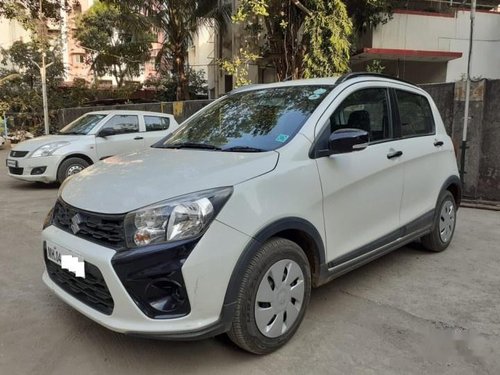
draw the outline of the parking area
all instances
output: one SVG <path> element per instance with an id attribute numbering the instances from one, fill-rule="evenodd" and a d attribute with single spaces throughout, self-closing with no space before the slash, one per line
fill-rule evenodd
<path id="1" fill-rule="evenodd" d="M 499 374 L 500 368 L 500 212 L 460 208 L 455 238 L 447 251 L 435 254 L 422 251 L 417 244 L 407 246 L 313 291 L 311 303 L 302 326 L 289 344 L 271 355 L 260 357 L 241 352 L 222 337 L 196 342 L 169 342 L 132 338 L 106 330 L 58 300 L 42 283 L 43 262 L 40 240 L 42 221 L 57 197 L 57 186 L 37 185 L 13 180 L 7 176 L 5 161 L 7 150 L 0 151 L 0 374 L 172 374 L 176 373 L 203 374 L 347 374 Z"/>

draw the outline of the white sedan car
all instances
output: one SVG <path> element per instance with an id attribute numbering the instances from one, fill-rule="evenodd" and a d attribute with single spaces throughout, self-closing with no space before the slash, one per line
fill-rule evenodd
<path id="1" fill-rule="evenodd" d="M 44 136 L 21 142 L 12 149 L 6 161 L 10 176 L 17 179 L 48 183 L 57 181 L 62 183 L 67 177 L 79 172 L 98 161 L 117 154 L 134 152 L 150 146 L 178 128 L 178 124 L 172 115 L 152 112 L 112 110 L 106 111 L 90 112 L 70 123 L 55 135 Z"/>

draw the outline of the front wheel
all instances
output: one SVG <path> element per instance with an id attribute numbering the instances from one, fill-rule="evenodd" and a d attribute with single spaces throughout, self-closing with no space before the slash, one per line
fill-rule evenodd
<path id="1" fill-rule="evenodd" d="M 270 353 L 284 345 L 294 334 L 301 323 L 310 299 L 311 287 L 311 278 L 309 262 L 302 249 L 294 242 L 280 238 L 273 238 L 264 244 L 250 261 L 245 271 L 236 302 L 236 309 L 233 323 L 228 335 L 233 342 L 243 349 L 256 354 L 265 354 Z"/>
<path id="2" fill-rule="evenodd" d="M 58 168 L 57 177 L 58 182 L 61 183 L 67 178 L 71 176 L 80 172 L 89 166 L 89 163 L 85 160 L 78 157 L 72 157 L 63 161 Z"/>
<path id="3" fill-rule="evenodd" d="M 457 209 L 455 200 L 451 192 L 446 191 L 441 195 L 436 208 L 437 212 L 436 213 L 433 226 L 432 231 L 421 239 L 423 246 L 430 251 L 439 252 L 443 251 L 449 246 L 454 234 L 456 223 L 456 217 Z"/>

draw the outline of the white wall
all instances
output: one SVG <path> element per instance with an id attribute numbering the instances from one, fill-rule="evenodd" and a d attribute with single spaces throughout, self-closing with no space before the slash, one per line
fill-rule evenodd
<path id="1" fill-rule="evenodd" d="M 10 47 L 14 42 L 21 40 L 27 43 L 30 39 L 30 33 L 24 29 L 18 22 L 10 20 L 5 19 L 0 17 L 0 47 L 6 49 Z"/>
<path id="2" fill-rule="evenodd" d="M 376 28 L 373 32 L 372 48 L 388 48 L 455 52 L 462 52 L 462 58 L 448 62 L 446 77 L 447 82 L 460 80 L 466 72 L 468 49 L 470 11 L 458 11 L 454 17 L 448 17 L 425 15 L 395 13 L 389 22 Z M 500 78 L 500 13 L 493 13 L 477 12 L 476 17 L 472 66 L 472 76 L 480 76 L 484 78 Z"/>

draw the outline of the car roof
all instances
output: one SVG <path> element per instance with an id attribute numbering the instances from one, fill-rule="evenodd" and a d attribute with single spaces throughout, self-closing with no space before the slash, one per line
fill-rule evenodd
<path id="1" fill-rule="evenodd" d="M 154 115 L 169 116 L 173 116 L 170 114 L 150 111 L 130 110 L 102 110 L 100 111 L 95 111 L 84 113 L 87 114 L 100 114 L 104 115 L 115 114 L 120 114 L 139 115 L 141 114 L 146 115 Z"/>

